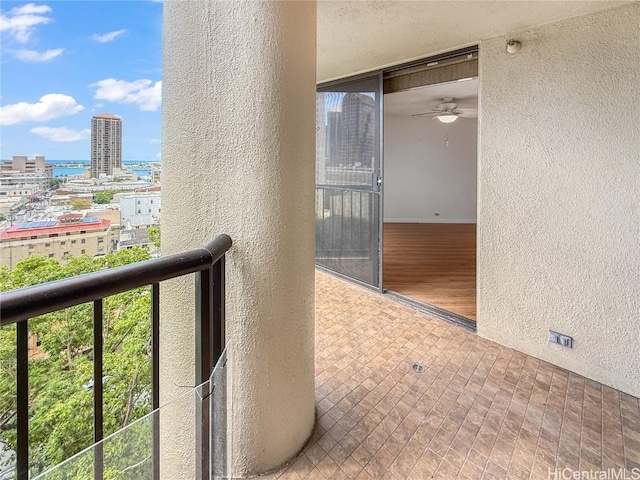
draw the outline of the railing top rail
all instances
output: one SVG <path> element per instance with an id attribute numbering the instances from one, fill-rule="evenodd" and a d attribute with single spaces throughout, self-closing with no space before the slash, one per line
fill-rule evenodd
<path id="1" fill-rule="evenodd" d="M 92 301 L 143 286 L 206 269 L 218 261 L 231 247 L 232 239 L 223 233 L 202 247 L 185 252 L 145 261 L 90 273 L 56 281 L 32 286 L 6 292 L 0 294 L 0 327 L 72 306 Z"/>

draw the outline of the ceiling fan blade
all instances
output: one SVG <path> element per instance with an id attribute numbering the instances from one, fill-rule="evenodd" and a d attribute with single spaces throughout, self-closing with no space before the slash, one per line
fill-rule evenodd
<path id="1" fill-rule="evenodd" d="M 460 102 L 457 104 L 457 108 L 461 109 L 472 108 L 477 108 L 477 102 Z"/>
<path id="2" fill-rule="evenodd" d="M 443 112 L 437 111 L 428 111 L 430 112 L 426 112 L 417 114 L 410 115 L 413 117 L 425 116 L 430 115 L 436 115 Z"/>

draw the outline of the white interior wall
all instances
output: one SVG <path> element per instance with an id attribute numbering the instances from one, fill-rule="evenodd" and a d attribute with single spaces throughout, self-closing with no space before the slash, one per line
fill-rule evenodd
<path id="1" fill-rule="evenodd" d="M 456 122 L 447 125 L 428 117 L 384 116 L 384 222 L 436 223 L 476 223 L 476 182 L 477 138 L 477 119 L 459 118 Z M 447 132 L 449 143 L 447 147 Z"/>
<path id="2" fill-rule="evenodd" d="M 640 77 L 640 3 L 509 34 L 522 42 L 522 50 L 513 56 L 505 52 L 506 35 L 480 43 L 480 131 L 478 229 L 478 331 L 479 335 L 640 397 L 640 223 L 640 103 L 637 96 Z M 548 342 L 549 328 L 574 337 L 574 347 L 570 349 Z"/>

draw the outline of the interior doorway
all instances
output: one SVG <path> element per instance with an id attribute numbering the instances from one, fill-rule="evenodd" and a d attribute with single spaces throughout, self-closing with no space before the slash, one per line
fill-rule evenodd
<path id="1" fill-rule="evenodd" d="M 402 90 L 383 95 L 384 111 L 383 269 L 383 288 L 418 302 L 437 307 L 472 321 L 476 321 L 476 252 L 477 120 L 478 84 L 477 77 Z M 437 117 L 447 115 L 450 123 L 441 122 Z"/>
<path id="2" fill-rule="evenodd" d="M 476 320 L 476 192 L 478 48 L 473 46 L 377 71 L 318 85 L 316 101 L 316 265 L 376 290 L 400 295 L 404 300 L 416 302 L 432 313 L 468 325 Z"/>

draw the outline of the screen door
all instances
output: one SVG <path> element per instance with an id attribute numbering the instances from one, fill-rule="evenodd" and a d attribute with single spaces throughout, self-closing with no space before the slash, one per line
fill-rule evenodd
<path id="1" fill-rule="evenodd" d="M 376 288 L 381 289 L 381 227 L 381 165 L 382 111 L 382 73 L 319 86 L 317 92 L 316 195 L 316 264 Z"/>

